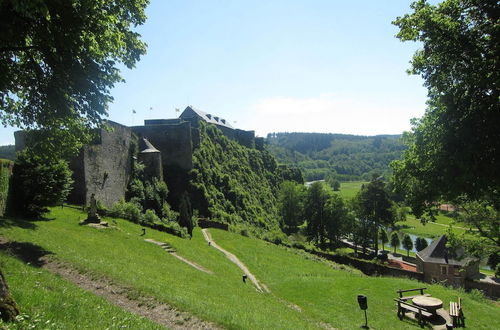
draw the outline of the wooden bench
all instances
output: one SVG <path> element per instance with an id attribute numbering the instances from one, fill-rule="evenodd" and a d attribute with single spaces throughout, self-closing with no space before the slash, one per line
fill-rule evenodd
<path id="1" fill-rule="evenodd" d="M 432 296 L 429 294 L 424 294 L 424 290 L 428 289 L 426 288 L 415 288 L 417 289 L 402 290 L 398 290 L 397 292 L 399 295 L 399 299 L 405 301 L 409 300 L 416 297 L 417 296 Z M 404 296 L 403 297 L 403 293 L 409 292 L 413 292 L 414 291 L 420 291 L 420 295 Z"/>
<path id="2" fill-rule="evenodd" d="M 419 325 L 422 327 L 426 324 L 426 318 L 429 318 L 433 316 L 433 314 L 424 308 L 413 304 L 410 304 L 401 299 L 393 299 L 397 302 L 398 310 L 397 314 L 400 319 L 404 317 L 406 312 L 409 311 L 414 312 L 416 317 L 417 317 Z"/>
<path id="3" fill-rule="evenodd" d="M 452 318 L 452 322 L 454 327 L 458 327 L 461 326 L 465 327 L 465 319 L 463 315 L 461 303 L 461 299 L 459 296 L 458 300 L 458 304 L 457 302 L 450 302 L 450 315 Z"/>

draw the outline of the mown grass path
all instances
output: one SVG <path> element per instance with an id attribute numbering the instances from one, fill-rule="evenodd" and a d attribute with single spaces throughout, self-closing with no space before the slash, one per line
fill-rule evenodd
<path id="1" fill-rule="evenodd" d="M 241 262 L 235 255 L 229 252 L 218 245 L 214 242 L 210 234 L 205 227 L 202 231 L 204 237 L 207 242 L 213 247 L 225 254 L 228 259 L 237 265 L 252 282 L 258 291 L 268 293 L 271 291 L 264 284 L 260 283 L 257 279 L 249 270 L 246 265 Z"/>
<path id="2" fill-rule="evenodd" d="M 211 274 L 213 274 L 213 272 L 177 254 L 168 244 L 164 243 L 151 239 L 145 239 L 144 241 L 158 245 L 171 255 L 178 259 L 194 268 L 206 273 Z"/>
<path id="3" fill-rule="evenodd" d="M 110 303 L 119 307 L 129 312 L 146 318 L 160 325 L 169 329 L 222 329 L 213 323 L 202 320 L 188 313 L 180 311 L 168 304 L 160 302 L 153 297 L 145 296 L 137 292 L 133 289 L 118 285 L 111 280 L 101 276 L 97 278 L 81 272 L 70 265 L 59 261 L 46 255 L 35 255 L 29 255 L 30 260 L 29 264 L 34 264 L 72 283 L 82 289 L 105 299 Z M 0 245 L 12 255 L 24 260 L 27 254 L 31 254 L 31 251 L 26 251 L 22 248 L 19 248 L 22 244 L 11 242 L 0 236 Z"/>

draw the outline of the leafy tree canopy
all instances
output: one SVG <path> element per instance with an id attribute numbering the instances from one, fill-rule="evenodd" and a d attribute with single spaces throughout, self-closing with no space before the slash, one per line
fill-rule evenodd
<path id="1" fill-rule="evenodd" d="M 65 201 L 71 189 L 72 182 L 71 173 L 66 162 L 62 160 L 56 159 L 50 161 L 46 160 L 42 161 L 41 157 L 27 149 L 18 154 L 13 171 L 11 187 L 12 191 L 9 195 L 9 212 L 13 214 L 18 214 L 36 218 L 41 216 L 48 211 L 47 206 L 60 205 Z"/>
<path id="2" fill-rule="evenodd" d="M 500 114 L 499 90 L 500 76 L 500 37 L 499 8 L 497 0 L 446 0 L 437 6 L 431 5 L 423 0 L 417 0 L 412 5 L 413 12 L 397 18 L 393 23 L 401 29 L 396 36 L 403 41 L 417 41 L 423 43 L 423 48 L 417 51 L 413 57 L 410 73 L 422 76 L 428 89 L 428 107 L 422 119 L 412 121 L 412 131 L 404 136 L 408 148 L 402 160 L 393 164 L 397 185 L 403 191 L 417 216 L 429 211 L 433 201 L 445 200 L 454 201 L 461 196 L 469 200 L 486 200 L 498 210 L 500 209 L 500 132 L 498 125 Z"/>
<path id="3" fill-rule="evenodd" d="M 144 23 L 146 18 L 144 10 L 149 1 L 103 0 L 88 1 L 78 0 L 0 0 L 0 122 L 4 125 L 11 125 L 26 129 L 41 129 L 57 133 L 57 140 L 72 140 L 67 146 L 78 150 L 82 142 L 88 141 L 91 128 L 101 124 L 101 118 L 107 115 L 107 105 L 112 99 L 110 92 L 115 83 L 123 81 L 115 64 L 122 63 L 129 68 L 133 67 L 141 55 L 145 54 L 146 45 L 139 39 L 140 35 L 131 29 Z M 47 143 L 46 147 L 55 152 L 59 150 L 56 143 Z"/>

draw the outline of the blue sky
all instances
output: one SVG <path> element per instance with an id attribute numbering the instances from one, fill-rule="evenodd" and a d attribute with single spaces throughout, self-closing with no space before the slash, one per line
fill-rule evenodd
<path id="1" fill-rule="evenodd" d="M 118 84 L 112 91 L 115 100 L 109 109 L 109 119 L 128 125 L 137 125 L 150 118 L 170 118 L 178 116 L 174 108 L 184 109 L 188 104 L 224 118 L 239 128 L 255 130 L 261 137 L 270 132 L 289 131 L 345 133 L 365 135 L 382 134 L 398 134 L 410 128 L 409 119 L 424 115 L 426 92 L 421 78 L 405 73 L 417 44 L 403 43 L 394 37 L 398 29 L 390 23 L 397 17 L 409 12 L 410 0 L 351 1 L 329 0 L 276 1 L 268 0 L 240 1 L 152 0 L 147 10 L 148 20 L 138 29 L 148 46 L 148 52 L 133 70 L 121 70 L 126 83 Z M 13 143 L 12 128 L 1 128 L 0 144 Z"/>

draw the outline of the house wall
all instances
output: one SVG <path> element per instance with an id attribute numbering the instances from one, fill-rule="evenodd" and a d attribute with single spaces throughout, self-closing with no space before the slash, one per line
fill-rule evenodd
<path id="1" fill-rule="evenodd" d="M 450 285 L 457 287 L 464 287 L 465 279 L 467 275 L 467 269 L 460 266 L 451 265 L 447 264 L 427 263 L 424 262 L 423 265 L 424 281 L 429 283 L 434 282 L 445 282 Z M 443 269 L 446 269 L 446 274 L 443 274 Z M 420 271 L 418 267 L 417 265 L 417 271 Z M 455 273 L 457 269 L 458 273 Z"/>

